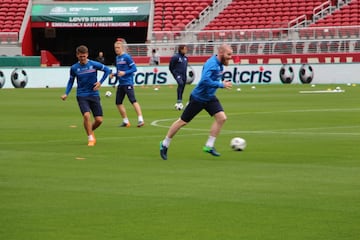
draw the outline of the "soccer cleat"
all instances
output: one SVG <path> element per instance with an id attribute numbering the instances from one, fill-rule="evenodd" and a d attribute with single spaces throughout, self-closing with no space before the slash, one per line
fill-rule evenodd
<path id="1" fill-rule="evenodd" d="M 92 140 L 88 140 L 88 146 L 95 146 L 96 142 L 96 139 L 94 133 L 92 133 L 93 139 Z"/>
<path id="2" fill-rule="evenodd" d="M 204 146 L 203 149 L 203 151 L 209 153 L 214 156 L 220 156 L 221 154 L 219 152 L 218 153 L 214 147 L 210 147 Z"/>
<path id="3" fill-rule="evenodd" d="M 139 121 L 137 125 L 138 128 L 142 127 L 143 125 L 144 127 L 144 121 Z"/>
<path id="4" fill-rule="evenodd" d="M 123 122 L 119 127 L 124 127 L 128 128 L 132 125 L 128 122 L 128 123 Z"/>
<path id="5" fill-rule="evenodd" d="M 168 148 L 163 145 L 161 140 L 160 143 L 160 155 L 163 160 L 167 160 L 167 152 Z"/>

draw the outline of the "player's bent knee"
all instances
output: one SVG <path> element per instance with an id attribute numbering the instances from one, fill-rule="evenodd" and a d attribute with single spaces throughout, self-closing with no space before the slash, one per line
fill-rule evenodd
<path id="1" fill-rule="evenodd" d="M 224 123 L 227 119 L 227 117 L 224 112 L 220 112 L 216 114 L 215 117 L 216 121 L 220 123 Z"/>
<path id="2" fill-rule="evenodd" d="M 95 117 L 95 119 L 96 123 L 100 124 L 103 123 L 103 117 Z"/>
<path id="3" fill-rule="evenodd" d="M 85 112 L 83 115 L 84 119 L 88 119 L 86 120 L 90 119 L 90 115 L 91 117 L 90 112 Z"/>

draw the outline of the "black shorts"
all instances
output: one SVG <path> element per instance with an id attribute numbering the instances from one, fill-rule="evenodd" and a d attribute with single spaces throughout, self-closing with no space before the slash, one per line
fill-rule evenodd
<path id="1" fill-rule="evenodd" d="M 211 100 L 208 102 L 201 102 L 194 100 L 192 96 L 190 96 L 190 100 L 188 104 L 185 108 L 180 118 L 184 121 L 188 123 L 189 122 L 200 112 L 204 109 L 207 111 L 210 116 L 214 116 L 215 114 L 219 112 L 224 111 L 222 106 L 220 102 L 216 97 Z"/>
<path id="2" fill-rule="evenodd" d="M 135 96 L 134 87 L 131 85 L 120 85 L 117 87 L 116 98 L 116 105 L 122 104 L 125 97 L 126 94 L 129 100 L 132 104 L 137 101 L 136 100 Z"/>
<path id="3" fill-rule="evenodd" d="M 94 117 L 99 116 L 103 116 L 103 112 L 102 107 L 100 101 L 100 97 L 98 96 L 87 96 L 85 97 L 77 96 L 77 99 L 80 110 L 83 115 L 86 112 L 92 112 L 92 113 Z"/>

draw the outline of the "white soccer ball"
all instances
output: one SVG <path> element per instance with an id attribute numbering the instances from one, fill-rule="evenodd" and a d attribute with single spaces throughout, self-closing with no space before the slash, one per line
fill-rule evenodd
<path id="1" fill-rule="evenodd" d="M 294 72 L 292 66 L 288 65 L 283 65 L 280 70 L 279 75 L 281 82 L 285 84 L 289 84 L 293 81 L 294 77 Z"/>
<path id="2" fill-rule="evenodd" d="M 4 74 L 1 70 L 0 72 L 0 88 L 1 88 L 5 85 L 5 81 L 6 79 Z"/>
<path id="3" fill-rule="evenodd" d="M 27 85 L 28 79 L 27 72 L 26 74 L 25 70 L 19 68 L 15 68 L 11 74 L 11 79 L 12 83 L 15 88 L 23 88 Z"/>
<path id="4" fill-rule="evenodd" d="M 304 64 L 300 67 L 299 74 L 299 78 L 302 83 L 307 84 L 311 83 L 314 77 L 314 73 L 313 69 L 310 65 L 306 64 Z"/>
<path id="5" fill-rule="evenodd" d="M 193 66 L 188 65 L 187 68 L 187 77 L 186 84 L 192 84 L 192 83 L 195 79 L 195 72 L 192 67 Z"/>
<path id="6" fill-rule="evenodd" d="M 246 141 L 245 139 L 238 137 L 234 137 L 236 138 L 232 138 L 230 144 L 231 148 L 236 151 L 243 151 L 246 147 L 247 146 Z"/>
<path id="7" fill-rule="evenodd" d="M 110 97 L 112 94 L 112 92 L 110 91 L 106 91 L 105 94 L 106 97 Z"/>
<path id="8" fill-rule="evenodd" d="M 174 106 L 176 110 L 180 110 L 179 111 L 183 109 L 183 107 L 184 107 L 182 103 L 176 103 Z"/>

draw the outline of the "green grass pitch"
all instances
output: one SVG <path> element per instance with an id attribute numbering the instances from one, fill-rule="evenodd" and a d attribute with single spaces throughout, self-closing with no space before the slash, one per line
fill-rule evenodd
<path id="1" fill-rule="evenodd" d="M 167 161 L 160 160 L 159 151 L 159 141 L 163 139 L 171 123 L 179 117 L 180 112 L 173 109 L 176 87 L 162 86 L 157 92 L 151 87 L 136 87 L 136 94 L 144 114 L 146 125 L 142 128 L 136 128 L 137 119 L 134 111 L 126 98 L 126 105 L 132 126 L 128 128 L 118 128 L 121 120 L 114 104 L 115 89 L 105 87 L 101 89 L 105 123 L 96 131 L 97 143 L 96 147 L 88 147 L 80 113 L 75 98 L 75 88 L 66 102 L 59 99 L 65 89 L 0 89 L 0 240 L 94 240 L 105 239 L 148 240 L 231 240 L 235 239 L 254 240 L 354 240 L 360 237 L 360 86 L 339 85 L 345 93 L 299 94 L 304 90 L 325 90 L 336 85 L 257 85 L 255 90 L 249 85 L 240 85 L 242 91 L 218 89 L 218 95 L 229 118 L 216 142 L 216 148 L 222 155 L 218 158 L 202 152 L 212 120 L 204 111 L 177 134 L 169 148 Z M 232 137 L 246 138 L 248 146 L 243 152 L 231 151 L 229 144 Z M 109 99 L 104 96 L 106 89 L 114 93 Z M 184 96 L 189 95 L 192 86 L 188 86 Z"/>

